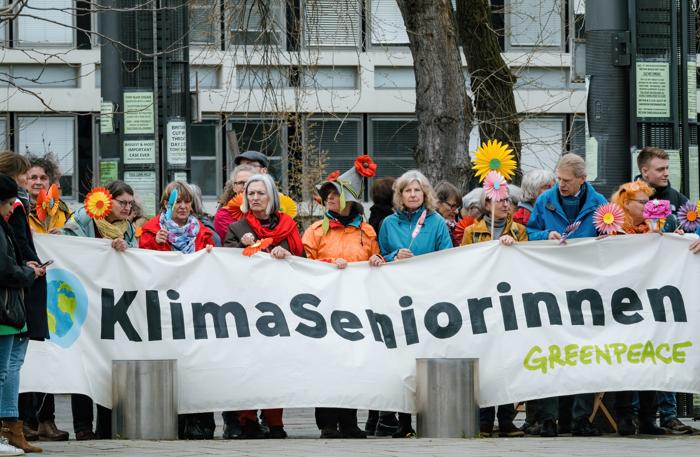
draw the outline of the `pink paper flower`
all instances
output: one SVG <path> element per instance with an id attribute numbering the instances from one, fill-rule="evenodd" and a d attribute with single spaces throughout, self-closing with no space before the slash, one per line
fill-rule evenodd
<path id="1" fill-rule="evenodd" d="M 594 224 L 599 233 L 608 235 L 619 232 L 624 222 L 624 213 L 621 207 L 613 202 L 599 206 L 594 214 L 593 219 Z"/>
<path id="2" fill-rule="evenodd" d="M 644 219 L 646 219 L 654 221 L 662 219 L 666 219 L 671 213 L 671 208 L 670 201 L 666 200 L 659 200 L 655 199 L 647 202 L 644 207 L 643 215 Z"/>
<path id="3" fill-rule="evenodd" d="M 486 194 L 489 199 L 494 202 L 503 200 L 508 197 L 508 189 L 506 180 L 499 172 L 491 171 L 487 173 L 483 183 L 483 187 Z"/>

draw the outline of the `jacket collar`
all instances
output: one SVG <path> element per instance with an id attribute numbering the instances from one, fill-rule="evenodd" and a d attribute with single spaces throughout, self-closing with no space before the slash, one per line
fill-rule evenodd
<path id="1" fill-rule="evenodd" d="M 594 196 L 596 192 L 592 185 L 587 181 L 582 184 L 586 187 L 585 200 L 583 205 L 576 218 L 576 220 L 580 220 L 595 209 L 597 205 Z M 547 210 L 554 212 L 565 220 L 568 220 L 559 201 L 559 188 L 557 183 L 553 188 L 548 191 L 549 193 L 545 206 Z"/>

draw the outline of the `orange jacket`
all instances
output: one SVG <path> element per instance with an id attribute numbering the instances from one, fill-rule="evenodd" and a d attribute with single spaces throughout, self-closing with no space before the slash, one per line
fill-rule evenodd
<path id="1" fill-rule="evenodd" d="M 323 232 L 322 221 L 316 221 L 304 233 L 302 239 L 306 258 L 334 262 L 337 258 L 341 258 L 349 262 L 368 261 L 371 256 L 380 253 L 377 236 L 371 225 L 362 222 L 360 228 L 350 226 L 342 227 L 331 227 L 325 235 Z"/>

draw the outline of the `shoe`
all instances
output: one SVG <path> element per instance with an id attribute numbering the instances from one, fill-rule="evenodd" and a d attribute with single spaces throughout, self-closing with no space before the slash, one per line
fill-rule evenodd
<path id="1" fill-rule="evenodd" d="M 367 420 L 365 424 L 365 432 L 369 435 L 374 435 L 376 430 L 379 419 L 379 411 L 374 410 L 370 410 L 368 414 Z"/>
<path id="2" fill-rule="evenodd" d="M 532 424 L 527 424 L 523 426 L 522 430 L 524 431 L 526 435 L 539 436 L 541 432 L 542 428 L 542 425 L 538 422 L 536 422 Z"/>
<path id="3" fill-rule="evenodd" d="M 23 455 L 26 453 L 21 449 L 16 447 L 9 444 L 7 440 L 3 437 L 0 437 L 0 456 L 12 456 Z"/>
<path id="4" fill-rule="evenodd" d="M 480 430 L 479 437 L 482 438 L 489 438 L 492 436 L 493 432 L 493 424 L 480 424 Z"/>
<path id="5" fill-rule="evenodd" d="M 646 420 L 640 421 L 639 428 L 639 434 L 652 435 L 662 435 L 666 434 L 666 430 L 657 426 L 655 422 L 655 418 L 650 420 Z"/>
<path id="6" fill-rule="evenodd" d="M 10 422 L 2 421 L 2 430 L 1 435 L 6 438 L 10 445 L 20 449 L 27 453 L 33 452 L 38 453 L 43 451 L 43 449 L 32 445 L 26 441 L 23 432 L 23 421 L 19 420 L 18 421 Z"/>
<path id="7" fill-rule="evenodd" d="M 634 416 L 630 415 L 624 415 L 619 418 L 618 423 L 618 434 L 621 436 L 629 436 L 636 435 L 637 431 L 637 424 Z"/>
<path id="8" fill-rule="evenodd" d="M 557 423 L 553 420 L 545 420 L 542 424 L 541 428 L 540 437 L 558 437 Z"/>
<path id="9" fill-rule="evenodd" d="M 367 433 L 359 428 L 357 425 L 355 425 L 347 428 L 341 427 L 339 431 L 342 437 L 346 439 L 362 439 L 367 438 Z"/>
<path id="10" fill-rule="evenodd" d="M 77 441 L 81 441 L 96 440 L 97 436 L 90 430 L 86 430 L 88 431 L 80 431 L 75 433 L 75 437 Z"/>
<path id="11" fill-rule="evenodd" d="M 398 430 L 397 431 L 397 432 L 392 435 L 392 438 L 413 438 L 417 435 L 416 434 L 415 430 L 410 426 L 408 426 L 400 425 Z"/>
<path id="12" fill-rule="evenodd" d="M 693 428 L 684 424 L 677 418 L 673 418 L 673 419 L 665 423 L 661 424 L 661 427 L 665 429 L 667 434 L 680 435 L 688 434 L 692 434 L 694 430 Z"/>
<path id="13" fill-rule="evenodd" d="M 55 424 L 54 420 L 47 420 L 39 423 L 37 431 L 39 438 L 46 441 L 67 441 L 69 438 L 69 434 L 67 431 L 59 430 Z M 29 439 L 25 431 L 25 438 Z"/>
<path id="14" fill-rule="evenodd" d="M 399 427 L 399 423 L 394 414 L 390 415 L 382 416 L 378 419 L 374 434 L 376 436 L 391 436 L 398 431 Z"/>
<path id="15" fill-rule="evenodd" d="M 270 426 L 269 431 L 265 434 L 266 438 L 275 439 L 284 439 L 288 437 L 288 436 L 283 426 Z"/>
<path id="16" fill-rule="evenodd" d="M 575 421 L 572 425 L 572 429 L 571 432 L 573 436 L 600 436 L 601 432 L 591 423 L 589 422 L 587 418 L 583 418 Z"/>
<path id="17" fill-rule="evenodd" d="M 39 435 L 37 430 L 33 429 L 27 425 L 26 426 L 26 422 L 24 426 L 23 424 L 23 432 L 26 440 L 29 441 L 35 441 L 39 440 Z"/>
<path id="18" fill-rule="evenodd" d="M 330 426 L 326 426 L 321 429 L 321 433 L 320 438 L 323 439 L 336 439 L 341 438 L 343 437 L 340 431 L 334 427 Z"/>
<path id="19" fill-rule="evenodd" d="M 499 437 L 521 437 L 525 436 L 525 433 L 514 425 L 512 421 L 504 424 L 499 423 Z"/>
<path id="20" fill-rule="evenodd" d="M 241 427 L 241 433 L 237 439 L 261 439 L 265 438 L 265 431 L 261 425 L 257 421 L 248 421 L 244 423 Z"/>
<path id="21" fill-rule="evenodd" d="M 234 422 L 226 423 L 224 426 L 224 431 L 222 437 L 224 439 L 237 439 L 241 436 L 242 430 L 240 424 L 236 421 Z"/>

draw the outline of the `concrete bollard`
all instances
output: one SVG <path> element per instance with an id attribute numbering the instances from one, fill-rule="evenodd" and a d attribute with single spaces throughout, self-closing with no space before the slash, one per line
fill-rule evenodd
<path id="1" fill-rule="evenodd" d="M 479 436 L 479 408 L 478 393 L 479 389 L 478 374 L 478 359 L 466 358 L 462 359 L 417 359 L 416 384 L 417 434 L 418 438 L 474 438 Z"/>
<path id="2" fill-rule="evenodd" d="M 112 394 L 113 398 L 112 417 L 112 434 L 115 439 L 172 440 L 178 439 L 178 407 L 177 360 L 126 360 L 112 362 Z"/>

